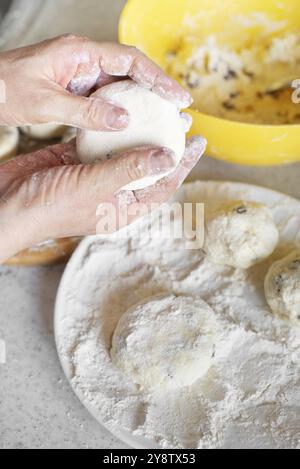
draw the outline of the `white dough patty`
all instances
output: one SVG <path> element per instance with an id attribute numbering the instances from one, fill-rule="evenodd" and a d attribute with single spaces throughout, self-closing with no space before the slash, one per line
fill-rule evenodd
<path id="1" fill-rule="evenodd" d="M 205 242 L 205 250 L 215 264 L 232 266 L 236 268 L 247 269 L 269 257 L 273 252 L 278 244 L 279 238 L 278 230 L 274 222 L 270 209 L 262 204 L 242 201 L 235 201 L 222 204 L 207 210 L 205 218 L 206 231 Z"/>
<path id="2" fill-rule="evenodd" d="M 130 118 L 129 126 L 125 130 L 118 132 L 101 132 L 78 130 L 77 147 L 79 157 L 82 163 L 89 164 L 110 158 L 114 155 L 133 148 L 146 145 L 153 145 L 161 147 L 166 147 L 174 151 L 174 164 L 178 164 L 184 155 L 185 147 L 185 126 L 179 111 L 174 104 L 162 98 L 149 90 L 142 88 L 130 79 L 108 85 L 98 90 L 93 96 L 102 98 L 124 108 L 129 112 Z M 141 189 L 152 185 L 160 179 L 170 173 L 170 172 L 157 176 L 147 177 L 129 185 L 123 189 L 134 190 Z"/>
<path id="3" fill-rule="evenodd" d="M 265 293 L 267 301 L 273 313 L 283 318 L 288 319 L 292 322 L 300 326 L 300 250 L 296 250 L 283 259 L 276 262 L 272 265 L 265 279 Z"/>
<path id="4" fill-rule="evenodd" d="M 143 389 L 150 390 L 174 389 L 191 385 L 207 372 L 212 363 L 215 351 L 215 345 L 218 335 L 218 324 L 210 307 L 201 299 L 197 298 L 169 295 L 161 295 L 146 299 L 123 315 L 115 331 L 112 342 L 111 357 L 114 364 Z"/>

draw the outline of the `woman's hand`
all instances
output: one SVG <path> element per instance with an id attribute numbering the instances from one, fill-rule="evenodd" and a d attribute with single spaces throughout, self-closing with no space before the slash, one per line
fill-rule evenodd
<path id="1" fill-rule="evenodd" d="M 124 77 L 130 77 L 141 85 L 176 103 L 180 109 L 188 107 L 192 101 L 189 94 L 170 78 L 155 64 L 136 48 L 110 43 L 98 43 L 85 38 L 72 35 L 65 35 L 39 44 L 2 53 L 0 57 L 0 71 L 1 89 L 6 91 L 6 98 L 0 106 L 0 125 L 18 126 L 54 122 L 92 130 L 116 131 L 127 127 L 130 118 L 125 110 L 99 98 L 88 97 L 94 89 Z"/>
<path id="2" fill-rule="evenodd" d="M 138 148 L 111 160 L 96 165 L 86 166 L 79 163 L 74 143 L 50 147 L 35 153 L 20 157 L 0 167 L 0 262 L 33 245 L 50 239 L 72 236 L 82 236 L 101 232 L 101 206 L 109 204 L 113 208 L 130 209 L 130 207 L 151 209 L 153 203 L 160 204 L 166 201 L 181 184 L 205 150 L 205 140 L 196 137 L 188 143 L 185 158 L 173 174 L 149 189 L 135 192 L 122 192 L 121 188 L 136 180 L 161 173 L 173 168 L 173 158 L 169 150 L 155 147 Z M 1 91 L 5 91 L 0 107 L 0 125 L 19 126 L 54 122 L 91 130 L 116 131 L 126 128 L 130 118 L 126 110 L 102 99 L 89 96 L 93 90 L 116 80 L 129 77 L 141 85 L 172 101 L 180 108 L 188 107 L 192 101 L 189 94 L 142 53 L 135 48 L 109 43 L 97 43 L 81 37 L 67 35 L 32 46 L 2 53 L 0 57 L 0 69 Z M 118 219 L 115 229 L 119 229 L 125 224 Z M 130 223 L 139 215 L 131 215 L 126 223 Z M 187 128 L 191 123 L 187 120 Z"/>
<path id="3" fill-rule="evenodd" d="M 199 137 L 194 137 L 188 142 L 185 155 L 179 167 L 169 176 L 150 188 L 134 192 L 120 190 L 127 184 L 147 176 L 159 174 L 173 167 L 172 155 L 169 150 L 155 147 L 144 147 L 135 149 L 116 158 L 94 165 L 85 165 L 79 164 L 74 143 L 54 146 L 18 158 L 0 166 L 0 263 L 27 248 L 51 238 L 59 238 L 73 236 L 81 236 L 101 233 L 102 219 L 102 206 L 109 204 L 113 207 L 124 209 L 128 207 L 128 213 L 138 213 L 140 207 L 143 216 L 145 207 L 150 211 L 154 204 L 161 204 L 167 201 L 183 182 L 205 151 L 206 141 Z M 128 225 L 139 215 L 131 215 L 127 221 Z M 116 229 L 123 227 L 124 223 L 120 222 Z"/>

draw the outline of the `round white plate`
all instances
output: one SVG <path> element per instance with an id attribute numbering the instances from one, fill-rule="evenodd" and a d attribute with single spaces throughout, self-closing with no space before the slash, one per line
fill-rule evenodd
<path id="1" fill-rule="evenodd" d="M 271 209 L 280 232 L 280 246 L 289 246 L 300 243 L 300 201 L 270 190 L 256 186 L 229 182 L 200 181 L 184 185 L 176 194 L 175 201 L 184 202 L 206 202 L 214 200 L 243 200 L 260 202 L 266 204 Z M 85 306 L 89 307 L 89 298 L 97 292 L 97 275 L 90 275 L 90 282 L 75 289 L 73 285 L 73 278 L 79 270 L 84 273 L 89 256 L 99 243 L 99 237 L 87 237 L 79 246 L 70 261 L 65 271 L 58 291 L 55 310 L 55 333 L 58 352 L 63 369 L 70 383 L 81 402 L 96 419 L 103 425 L 99 412 L 73 384 L 70 378 L 71 374 L 72 364 L 67 356 L 61 353 L 60 337 L 67 326 L 63 318 L 63 314 L 66 308 L 70 309 L 74 303 L 75 298 L 85 299 Z M 143 448 L 154 449 L 159 447 L 152 442 L 135 436 L 120 429 L 112 433 L 128 445 L 137 449 Z M 104 265 L 102 256 L 95 256 L 95 264 L 93 268 L 95 273 L 99 270 L 108 269 L 109 265 Z M 264 301 L 262 290 L 256 294 L 261 297 L 259 301 Z M 113 281 L 111 271 L 108 275 L 108 283 Z M 109 256 L 105 259 L 109 264 Z M 101 303 L 101 299 L 99 299 L 99 308 Z"/>

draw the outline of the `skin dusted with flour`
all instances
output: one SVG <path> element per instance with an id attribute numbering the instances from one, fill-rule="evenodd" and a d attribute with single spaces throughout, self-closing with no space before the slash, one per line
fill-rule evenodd
<path id="1" fill-rule="evenodd" d="M 187 108 L 192 102 L 190 95 L 174 80 L 166 75 L 163 70 L 138 49 L 114 43 L 101 43 L 76 35 L 68 34 L 23 48 L 2 52 L 0 64 L 0 76 L 6 87 L 6 99 L 0 107 L 0 125 L 16 127 L 30 126 L 31 136 L 34 129 L 43 139 L 48 136 L 49 122 L 90 130 L 113 132 L 127 127 L 127 111 L 104 100 L 90 96 L 93 90 L 128 76 L 141 86 L 151 91 L 179 108 Z M 0 177 L 0 196 L 6 203 L 1 205 L 0 262 L 5 261 L 19 252 L 53 238 L 61 238 L 94 234 L 98 229 L 98 205 L 110 201 L 118 203 L 115 196 L 123 187 L 137 179 L 159 173 L 162 165 L 162 172 L 173 168 L 173 160 L 166 150 L 155 147 L 139 149 L 118 156 L 118 160 L 102 162 L 98 165 L 83 166 L 78 163 L 75 145 L 57 145 L 24 155 L 20 155 L 18 159 L 1 164 Z M 172 176 L 151 189 L 135 196 L 160 203 L 168 199 L 181 184 L 202 154 L 205 146 L 202 139 L 193 138 L 186 146 L 185 156 Z M 8 148 L 0 150 L 1 163 L 17 151 L 19 136 L 18 129 L 13 129 L 12 140 L 6 139 Z M 80 217 L 73 217 L 80 207 Z"/>

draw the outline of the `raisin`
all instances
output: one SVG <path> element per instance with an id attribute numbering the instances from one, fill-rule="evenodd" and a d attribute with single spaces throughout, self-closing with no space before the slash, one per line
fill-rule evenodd
<path id="1" fill-rule="evenodd" d="M 228 81 L 234 79 L 235 79 L 239 76 L 238 75 L 234 70 L 229 69 L 226 75 L 224 76 L 224 80 Z"/>
<path id="2" fill-rule="evenodd" d="M 247 212 L 247 208 L 245 206 L 241 206 L 237 208 L 236 211 L 238 214 L 246 214 Z"/>
<path id="3" fill-rule="evenodd" d="M 249 71 L 245 69 L 244 68 L 243 72 L 246 76 L 252 79 L 256 76 L 255 75 L 254 73 Z"/>
<path id="4" fill-rule="evenodd" d="M 236 109 L 234 105 L 231 103 L 227 101 L 225 102 L 223 102 L 222 105 L 226 110 L 234 110 Z"/>
<path id="5" fill-rule="evenodd" d="M 283 286 L 283 278 L 281 274 L 279 275 L 278 276 L 274 278 L 274 283 L 278 294 L 282 292 L 281 291 Z"/>

